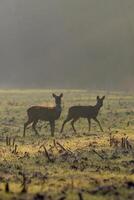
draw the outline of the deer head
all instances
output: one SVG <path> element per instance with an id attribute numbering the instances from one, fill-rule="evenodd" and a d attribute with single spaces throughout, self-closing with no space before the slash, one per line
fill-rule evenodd
<path id="1" fill-rule="evenodd" d="M 98 95 L 97 98 L 97 105 L 98 107 L 102 107 L 103 106 L 103 102 L 105 98 L 105 97 L 104 95 L 101 99 Z"/>
<path id="2" fill-rule="evenodd" d="M 53 93 L 52 95 L 55 99 L 55 104 L 57 105 L 61 105 L 61 98 L 63 97 L 63 93 L 62 93 L 58 96 Z"/>

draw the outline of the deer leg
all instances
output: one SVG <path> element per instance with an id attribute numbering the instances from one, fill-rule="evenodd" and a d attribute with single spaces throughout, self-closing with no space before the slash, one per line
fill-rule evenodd
<path id="1" fill-rule="evenodd" d="M 38 131 L 36 129 L 36 125 L 38 121 L 34 121 L 32 125 L 32 127 L 36 135 L 39 135 Z"/>
<path id="2" fill-rule="evenodd" d="M 98 123 L 98 124 L 100 128 L 100 129 L 103 133 L 103 129 L 98 119 L 96 118 L 93 119 Z"/>
<path id="3" fill-rule="evenodd" d="M 89 133 L 91 129 L 91 119 L 88 118 L 89 129 Z"/>
<path id="4" fill-rule="evenodd" d="M 78 119 L 73 119 L 71 122 L 72 127 L 75 133 L 76 133 L 76 128 L 75 130 L 74 123 L 79 119 L 77 118 Z"/>
<path id="5" fill-rule="evenodd" d="M 62 133 L 65 125 L 67 122 L 71 120 L 71 118 L 68 118 L 63 122 L 62 127 L 60 133 Z"/>
<path id="6" fill-rule="evenodd" d="M 55 121 L 50 121 L 51 134 L 52 137 L 54 137 L 55 127 Z"/>
<path id="7" fill-rule="evenodd" d="M 32 123 L 32 120 L 28 120 L 24 125 L 23 137 L 25 137 L 26 129 L 28 125 Z"/>

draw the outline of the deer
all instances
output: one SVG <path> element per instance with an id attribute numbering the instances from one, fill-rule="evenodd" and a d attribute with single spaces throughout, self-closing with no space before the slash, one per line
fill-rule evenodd
<path id="1" fill-rule="evenodd" d="M 87 106 L 74 106 L 70 107 L 68 113 L 67 117 L 64 122 L 63 121 L 62 127 L 60 132 L 62 133 L 65 125 L 67 122 L 71 121 L 71 124 L 74 132 L 77 133 L 75 127 L 74 128 L 74 123 L 80 118 L 86 118 L 88 121 L 89 127 L 89 131 L 90 133 L 91 125 L 91 119 L 92 119 L 96 122 L 97 122 L 99 126 L 101 131 L 103 132 L 103 129 L 98 119 L 97 118 L 99 112 L 101 107 L 103 106 L 103 102 L 105 98 L 105 97 L 104 95 L 101 99 L 98 95 L 97 97 L 97 101 L 96 105 L 92 106 L 91 105 Z"/>
<path id="2" fill-rule="evenodd" d="M 59 119 L 62 111 L 61 102 L 62 96 L 63 98 L 63 93 L 62 93 L 58 96 L 53 93 L 52 95 L 55 100 L 55 106 L 53 107 L 38 106 L 34 106 L 30 107 L 27 111 L 28 119 L 26 123 L 24 123 L 24 128 L 23 137 L 25 137 L 26 129 L 28 125 L 32 124 L 32 127 L 36 135 L 39 135 L 38 130 L 37 132 L 36 126 L 39 120 L 42 121 L 48 121 L 50 124 L 51 131 L 51 135 L 52 137 L 54 136 L 55 128 L 55 121 Z"/>

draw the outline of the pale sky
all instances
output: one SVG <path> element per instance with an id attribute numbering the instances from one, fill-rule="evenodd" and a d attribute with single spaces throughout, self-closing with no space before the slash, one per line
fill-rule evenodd
<path id="1" fill-rule="evenodd" d="M 0 87 L 19 87 L 34 88 L 45 87 L 63 88 L 65 87 L 72 88 L 119 89 L 134 88 L 134 0 L 1 0 L 0 3 Z"/>

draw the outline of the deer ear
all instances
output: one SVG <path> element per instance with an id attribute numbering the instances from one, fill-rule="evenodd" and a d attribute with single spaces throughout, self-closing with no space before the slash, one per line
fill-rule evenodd
<path id="1" fill-rule="evenodd" d="M 52 96 L 55 98 L 56 96 L 53 92 Z"/>
<path id="2" fill-rule="evenodd" d="M 99 96 L 97 96 L 97 100 L 99 100 Z"/>
<path id="3" fill-rule="evenodd" d="M 102 99 L 103 101 L 105 98 L 105 96 L 103 96 Z"/>
<path id="4" fill-rule="evenodd" d="M 63 97 L 63 93 L 61 93 L 60 95 L 61 99 Z"/>

